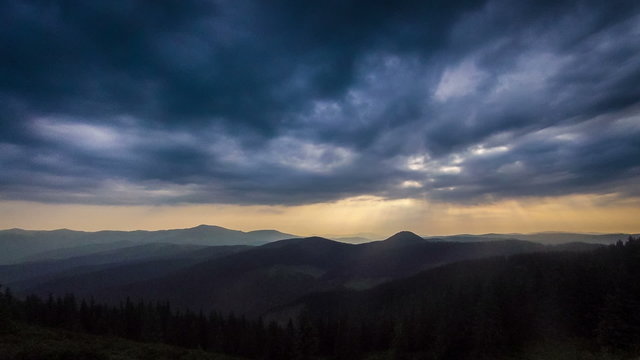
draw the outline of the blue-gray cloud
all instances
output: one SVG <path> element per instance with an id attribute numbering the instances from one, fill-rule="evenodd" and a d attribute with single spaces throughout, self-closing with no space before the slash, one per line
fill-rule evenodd
<path id="1" fill-rule="evenodd" d="M 330 201 L 357 195 L 424 198 L 454 202 L 479 202 L 514 197 L 589 193 L 639 196 L 640 171 L 640 5 L 634 1 L 434 1 L 325 1 L 321 2 L 277 1 L 87 1 L 1 0 L 0 5 L 0 157 L 0 199 L 110 204 L 190 203 L 291 204 Z"/>

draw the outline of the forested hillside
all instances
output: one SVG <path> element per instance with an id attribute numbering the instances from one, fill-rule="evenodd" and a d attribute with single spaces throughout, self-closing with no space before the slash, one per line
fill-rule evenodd
<path id="1" fill-rule="evenodd" d="M 409 232 L 401 232 L 383 241 L 355 245 L 342 243 L 319 237 L 281 240 L 257 247 L 242 248 L 242 251 L 225 252 L 223 256 L 211 256 L 211 248 L 197 250 L 191 255 L 206 252 L 205 256 L 181 261 L 129 264 L 90 271 L 68 271 L 53 277 L 35 278 L 17 284 L 23 294 L 31 293 L 46 296 L 50 293 L 60 296 L 70 293 L 87 298 L 92 296 L 114 304 L 128 296 L 135 299 L 142 298 L 152 301 L 169 301 L 176 307 L 208 311 L 235 312 L 256 318 L 273 309 L 287 304 L 303 296 L 316 292 L 343 289 L 366 289 L 388 281 L 405 277 L 433 267 L 462 260 L 539 251 L 556 251 L 555 247 L 546 247 L 540 244 L 516 240 L 505 240 L 469 243 L 429 241 Z"/>
<path id="2" fill-rule="evenodd" d="M 12 333 L 14 326 L 11 322 L 30 323 L 93 334 L 115 336 L 146 342 L 159 342 L 258 359 L 331 358 L 336 359 L 385 358 L 408 359 L 600 359 L 631 358 L 640 354 L 640 239 L 632 239 L 586 253 L 535 253 L 460 262 L 433 269 L 365 291 L 341 291 L 312 294 L 260 319 L 248 319 L 239 314 L 204 313 L 196 311 L 175 311 L 168 303 L 149 303 L 125 299 L 115 307 L 77 299 L 72 296 L 42 299 L 33 295 L 21 301 L 5 290 L 0 306 L 4 333 Z"/>

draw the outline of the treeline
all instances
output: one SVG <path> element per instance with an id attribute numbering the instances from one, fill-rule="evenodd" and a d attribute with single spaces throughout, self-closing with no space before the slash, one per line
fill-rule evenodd
<path id="1" fill-rule="evenodd" d="M 293 320 L 281 322 L 248 319 L 241 316 L 175 310 L 167 303 L 149 303 L 126 300 L 116 307 L 70 296 L 42 299 L 34 295 L 18 300 L 6 289 L 0 296 L 0 331 L 11 331 L 11 320 L 94 334 L 116 336 L 138 341 L 158 342 L 257 359 L 308 359 L 315 358 L 360 359 L 374 354 L 395 359 L 430 359 L 501 358 L 520 355 L 541 344 L 564 343 L 573 344 L 586 354 L 607 354 L 622 357 L 640 354 L 640 239 L 631 239 L 590 253 L 552 253 L 521 255 L 465 262 L 439 268 L 365 292 L 339 292 L 314 295 L 302 300 L 297 306 L 306 309 Z"/>
<path id="2" fill-rule="evenodd" d="M 61 297 L 49 296 L 46 300 L 36 296 L 28 296 L 22 300 L 17 299 L 6 289 L 0 297 L 0 321 L 6 324 L 0 330 L 11 331 L 11 322 L 22 322 L 97 335 L 114 336 L 136 341 L 164 343 L 189 348 L 197 348 L 218 353 L 223 353 L 252 358 L 262 358 L 269 354 L 269 358 L 288 358 L 293 352 L 293 341 L 295 334 L 285 333 L 285 329 L 273 323 L 267 326 L 260 320 L 251 320 L 233 315 L 223 316 L 214 312 L 210 314 L 173 310 L 169 303 L 157 303 L 133 302 L 128 298 L 116 307 L 97 303 L 92 300 L 78 300 L 71 294 Z"/>
<path id="3" fill-rule="evenodd" d="M 567 253 L 527 254 L 457 263 L 432 270 L 404 280 L 393 282 L 365 292 L 339 292 L 306 298 L 303 303 L 312 324 L 329 324 L 313 328 L 326 329 L 318 339 L 349 343 L 350 359 L 372 351 L 383 351 L 401 359 L 475 359 L 526 358 L 526 353 L 541 348 L 570 347 L 574 355 L 538 354 L 543 358 L 588 358 L 594 356 L 621 358 L 630 357 L 637 358 L 640 354 L 640 238 L 630 238 L 625 243 L 621 242 L 589 253 Z"/>

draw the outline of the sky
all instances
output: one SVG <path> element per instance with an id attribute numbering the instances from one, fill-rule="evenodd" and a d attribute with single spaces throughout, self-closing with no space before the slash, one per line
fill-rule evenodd
<path id="1" fill-rule="evenodd" d="M 302 235 L 375 233 L 388 234 L 405 229 L 428 235 L 462 233 L 560 231 L 603 232 L 640 232 L 640 11 L 639 1 L 341 1 L 253 0 L 110 1 L 0 0 L 0 228 L 153 229 L 189 227 L 204 223 L 244 230 L 271 228 Z"/>

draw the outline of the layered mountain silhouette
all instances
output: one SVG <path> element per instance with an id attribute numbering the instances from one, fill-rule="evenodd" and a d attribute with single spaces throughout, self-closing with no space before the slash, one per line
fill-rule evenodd
<path id="1" fill-rule="evenodd" d="M 77 273 L 67 273 L 51 278 L 22 281 L 19 287 L 29 293 L 37 293 L 42 295 L 72 293 L 85 297 L 89 296 L 115 302 L 125 297 L 167 301 L 178 307 L 240 313 L 250 316 L 259 316 L 312 293 L 345 289 L 367 289 L 391 280 L 406 277 L 427 269 L 462 260 L 496 256 L 505 256 L 522 253 L 550 251 L 551 247 L 519 240 L 508 240 L 473 242 L 451 242 L 426 240 L 410 232 L 400 232 L 385 240 L 356 245 L 343 243 L 319 237 L 286 239 L 255 247 L 235 249 L 229 254 L 220 255 L 220 247 L 197 249 L 189 252 L 189 260 L 176 257 L 124 264 Z"/>
<path id="2" fill-rule="evenodd" d="M 231 246 L 219 246 L 209 247 L 197 245 L 182 245 L 163 243 L 152 243 L 150 244 L 136 245 L 123 248 L 101 251 L 92 254 L 72 257 L 65 259 L 36 261 L 10 265 L 0 265 L 0 284 L 11 284 L 14 289 L 21 290 L 23 286 L 32 287 L 36 284 L 62 276 L 76 276 L 80 274 L 92 273 L 116 267 L 120 269 L 128 269 L 133 270 L 129 277 L 137 275 L 134 270 L 139 266 L 149 263 L 156 264 L 151 268 L 158 272 L 164 272 L 177 266 L 185 266 L 197 263 L 203 260 L 235 253 L 252 247 L 239 245 Z"/>
<path id="3" fill-rule="evenodd" d="M 273 230 L 260 230 L 247 232 L 232 230 L 217 226 L 201 225 L 194 228 L 151 231 L 108 231 L 88 232 L 63 229 L 50 231 L 37 231 L 17 229 L 0 230 L 0 264 L 13 264 L 26 261 L 33 261 L 65 258 L 90 254 L 100 251 L 129 247 L 135 245 L 154 243 L 162 243 L 210 246 L 233 245 L 261 245 L 272 241 L 295 237 L 297 236 Z"/>

